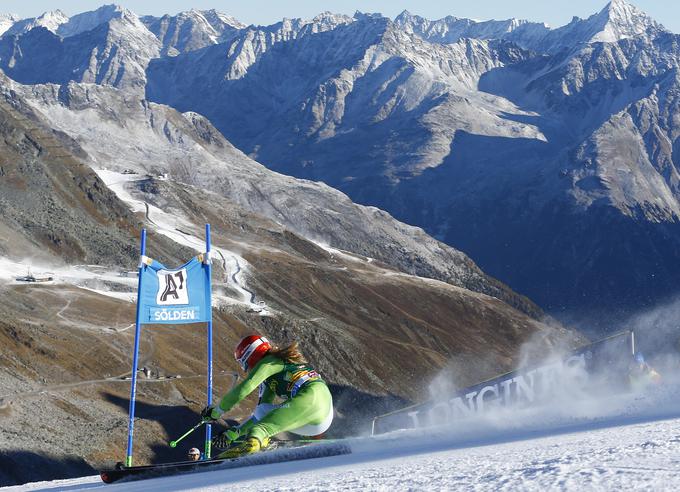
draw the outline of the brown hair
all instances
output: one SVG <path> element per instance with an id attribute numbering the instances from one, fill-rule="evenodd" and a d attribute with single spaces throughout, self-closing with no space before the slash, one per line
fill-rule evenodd
<path id="1" fill-rule="evenodd" d="M 294 341 L 289 345 L 283 348 L 276 346 L 272 347 L 269 351 L 267 355 L 272 355 L 277 357 L 289 363 L 298 364 L 306 364 L 307 362 L 304 356 L 299 349 L 298 342 Z"/>

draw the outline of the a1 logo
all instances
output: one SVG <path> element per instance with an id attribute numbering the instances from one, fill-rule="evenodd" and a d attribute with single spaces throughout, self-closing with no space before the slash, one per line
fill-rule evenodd
<path id="1" fill-rule="evenodd" d="M 186 269 L 182 269 L 174 271 L 161 270 L 157 273 L 159 284 L 156 301 L 158 305 L 185 305 L 189 303 L 188 293 L 187 276 Z"/>

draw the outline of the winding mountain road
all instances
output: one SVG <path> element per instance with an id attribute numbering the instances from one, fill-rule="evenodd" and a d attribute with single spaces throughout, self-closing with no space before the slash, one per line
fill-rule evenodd
<path id="1" fill-rule="evenodd" d="M 249 294 L 249 301 L 252 305 L 256 303 L 256 296 L 254 292 L 250 290 L 239 282 L 237 275 L 242 272 L 241 266 L 239 262 L 237 257 L 232 256 L 236 266 L 236 268 L 234 272 L 231 276 L 233 283 L 238 286 L 238 288 L 248 294 Z"/>

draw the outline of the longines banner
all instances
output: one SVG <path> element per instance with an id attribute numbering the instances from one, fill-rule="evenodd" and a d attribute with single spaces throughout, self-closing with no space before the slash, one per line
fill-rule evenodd
<path id="1" fill-rule="evenodd" d="M 496 408 L 514 405 L 530 405 L 538 403 L 553 395 L 567 384 L 583 385 L 596 374 L 600 383 L 612 387 L 623 384 L 628 373 L 628 367 L 634 352 L 634 333 L 626 331 L 578 349 L 562 360 L 528 370 L 511 372 L 461 390 L 449 398 L 438 401 L 430 401 L 373 418 L 373 433 L 377 434 L 400 429 L 409 429 L 450 423 L 460 419 Z"/>

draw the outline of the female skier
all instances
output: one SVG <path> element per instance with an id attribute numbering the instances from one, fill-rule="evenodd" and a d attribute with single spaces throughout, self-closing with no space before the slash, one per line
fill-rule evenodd
<path id="1" fill-rule="evenodd" d="M 215 421 L 231 409 L 259 386 L 259 401 L 251 417 L 239 426 L 228 429 L 212 440 L 215 448 L 227 448 L 217 458 L 231 458 L 257 452 L 266 448 L 272 436 L 287 431 L 304 436 L 315 436 L 323 433 L 330 427 L 333 417 L 332 397 L 327 386 L 320 376 L 307 362 L 299 351 L 297 341 L 284 348 L 273 347 L 264 336 L 251 335 L 241 339 L 233 354 L 248 376 L 222 398 L 217 406 L 207 406 L 202 412 L 202 417 L 209 422 Z M 273 404 L 276 395 L 285 401 L 280 404 Z"/>

